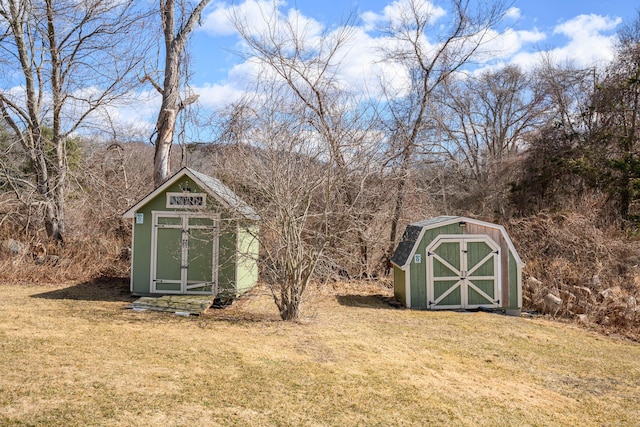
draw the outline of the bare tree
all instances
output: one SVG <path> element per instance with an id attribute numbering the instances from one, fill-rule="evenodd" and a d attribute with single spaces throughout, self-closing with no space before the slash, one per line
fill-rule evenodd
<path id="1" fill-rule="evenodd" d="M 531 75 L 535 85 L 544 97 L 543 108 L 541 119 L 527 138 L 527 143 L 511 193 L 512 206 L 521 214 L 529 214 L 544 209 L 564 208 L 570 203 L 582 199 L 587 191 L 603 181 L 597 175 L 606 169 L 605 165 L 594 166 L 596 159 L 609 155 L 603 140 L 595 137 L 597 112 L 593 107 L 593 96 L 596 85 L 596 68 L 580 69 L 569 63 L 562 64 L 553 61 L 549 56 L 544 56 L 541 65 L 533 71 Z"/>
<path id="2" fill-rule="evenodd" d="M 385 83 L 384 88 L 387 100 L 383 115 L 386 119 L 388 138 L 390 142 L 389 164 L 395 168 L 395 206 L 392 214 L 387 256 L 392 253 L 397 243 L 397 235 L 404 208 L 406 189 L 414 156 L 422 145 L 422 151 L 429 151 L 430 147 L 425 147 L 434 128 L 433 96 L 435 91 L 473 58 L 494 34 L 493 29 L 502 18 L 506 10 L 506 4 L 500 0 L 490 3 L 467 0 L 449 0 L 445 20 L 438 19 L 443 10 L 427 0 L 409 0 L 400 4 L 397 16 L 384 28 L 390 40 L 383 52 L 385 59 L 401 66 L 406 72 L 406 84 L 395 88 Z"/>
<path id="3" fill-rule="evenodd" d="M 185 48 L 190 34 L 200 20 L 204 8 L 209 4 L 210 0 L 201 0 L 193 5 L 187 0 L 159 0 L 159 11 L 161 18 L 164 40 L 164 58 L 165 62 L 162 85 L 148 72 L 143 79 L 149 81 L 162 97 L 162 102 L 157 118 L 155 132 L 154 182 L 157 187 L 170 175 L 170 156 L 178 115 L 185 107 L 197 100 L 197 96 L 192 94 L 185 96 L 182 92 L 186 75 L 185 68 L 187 62 Z"/>
<path id="4" fill-rule="evenodd" d="M 248 47 L 247 59 L 257 62 L 263 67 L 263 78 L 273 78 L 283 83 L 290 97 L 300 104 L 299 114 L 304 116 L 310 137 L 309 143 L 319 144 L 326 147 L 325 160 L 335 173 L 338 184 L 333 195 L 336 208 L 344 213 L 342 217 L 332 224 L 334 240 L 330 246 L 334 249 L 344 248 L 348 235 L 355 237 L 356 245 L 349 247 L 349 256 L 353 257 L 353 248 L 358 252 L 358 275 L 363 275 L 369 262 L 370 243 L 366 238 L 368 221 L 372 207 L 361 197 L 371 175 L 378 147 L 371 132 L 373 124 L 368 101 L 352 92 L 341 78 L 341 68 L 344 58 L 349 52 L 353 28 L 353 17 L 349 17 L 341 24 L 316 34 L 293 15 L 281 16 L 275 2 L 269 10 L 261 10 L 264 22 L 257 28 L 236 13 L 232 18 L 237 30 Z"/>
<path id="5" fill-rule="evenodd" d="M 231 185 L 245 190 L 246 197 L 261 216 L 259 238 L 261 250 L 261 268 L 263 278 L 270 287 L 276 305 L 283 320 L 295 320 L 300 316 L 306 290 L 317 266 L 333 237 L 328 231 L 339 214 L 333 205 L 333 196 L 337 180 L 336 172 L 326 165 L 327 147 L 313 140 L 314 136 L 309 131 L 303 106 L 289 95 L 282 85 L 272 81 L 268 83 L 261 80 L 261 94 L 247 97 L 232 108 L 231 117 L 222 128 L 221 137 L 227 144 L 225 159 L 226 174 L 221 171 Z"/>
<path id="6" fill-rule="evenodd" d="M 259 65 L 260 73 L 257 77 L 256 98 L 244 103 L 233 111 L 224 134 L 232 141 L 242 140 L 245 146 L 261 148 L 258 164 L 241 167 L 251 184 L 247 184 L 260 198 L 253 204 L 260 206 L 263 219 L 262 236 L 265 260 L 263 267 L 274 291 L 274 298 L 283 319 L 296 319 L 299 315 L 305 290 L 320 264 L 328 270 L 340 271 L 344 269 L 336 259 L 358 259 L 356 274 L 362 274 L 367 263 L 370 245 L 367 234 L 369 213 L 372 208 L 364 198 L 365 191 L 375 173 L 375 157 L 380 154 L 371 132 L 372 122 L 366 101 L 354 95 L 342 79 L 341 67 L 348 50 L 352 27 L 347 23 L 319 33 L 313 32 L 293 15 L 281 16 L 275 2 L 269 10 L 261 10 L 265 25 L 253 26 L 237 15 L 232 18 L 247 47 L 247 58 Z M 237 132 L 248 125 L 261 131 L 240 139 Z"/>
<path id="7" fill-rule="evenodd" d="M 509 171 L 517 156 L 525 148 L 527 135 L 545 123 L 549 108 L 548 97 L 539 84 L 515 66 L 508 66 L 500 70 L 483 72 L 477 78 L 472 75 L 459 79 L 453 79 L 445 85 L 439 98 L 440 108 L 441 147 L 458 172 L 460 189 L 458 193 L 465 202 L 466 209 L 474 207 L 482 214 L 504 214 L 505 199 L 508 193 Z M 448 177 L 451 181 L 456 177 Z"/>
<path id="8" fill-rule="evenodd" d="M 3 60 L 0 64 L 4 77 L 0 91 L 0 113 L 22 148 L 34 176 L 32 185 L 38 194 L 43 213 L 47 235 L 53 242 L 61 242 L 65 233 L 65 189 L 68 170 L 67 153 L 70 136 L 84 127 L 96 125 L 97 112 L 101 112 L 130 90 L 137 68 L 143 57 L 139 34 L 141 13 L 135 9 L 133 1 L 112 2 L 107 0 L 53 1 L 8 0 L 0 3 L 0 18 L 7 26 L 0 43 Z"/>

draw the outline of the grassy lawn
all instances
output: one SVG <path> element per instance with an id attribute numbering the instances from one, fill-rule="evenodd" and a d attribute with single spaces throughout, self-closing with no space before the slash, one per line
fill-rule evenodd
<path id="1" fill-rule="evenodd" d="M 100 425 L 153 426 L 236 425 L 245 426 L 466 425 L 571 426 L 638 425 L 640 418 L 640 345 L 542 319 L 515 318 L 483 313 L 425 312 L 390 308 L 376 293 L 386 293 L 383 289 L 316 292 L 302 322 L 281 323 L 268 297 L 259 291 L 223 310 L 210 310 L 205 316 L 185 318 L 169 314 L 126 311 L 130 299 L 120 284 L 108 285 L 26 286 L 0 285 L 0 425 Z"/>

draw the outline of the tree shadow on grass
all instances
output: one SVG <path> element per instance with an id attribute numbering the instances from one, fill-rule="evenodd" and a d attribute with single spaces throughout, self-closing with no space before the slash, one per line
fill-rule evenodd
<path id="1" fill-rule="evenodd" d="M 32 298 L 55 299 L 80 300 L 87 301 L 122 302 L 131 302 L 136 299 L 131 293 L 129 289 L 129 277 L 119 277 L 101 276 L 90 280 L 67 287 L 33 295 Z"/>
<path id="2" fill-rule="evenodd" d="M 336 298 L 339 304 L 346 306 L 382 309 L 393 309 L 402 308 L 402 304 L 390 296 L 381 294 L 365 295 L 359 295 L 347 294 L 345 295 L 337 295 Z"/>

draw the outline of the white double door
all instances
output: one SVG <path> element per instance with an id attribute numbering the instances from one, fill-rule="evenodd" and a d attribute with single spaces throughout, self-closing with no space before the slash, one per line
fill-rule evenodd
<path id="1" fill-rule="evenodd" d="M 500 289 L 499 282 L 500 262 L 500 248 L 489 236 L 445 236 L 434 241 L 427 249 L 427 287 L 428 309 L 444 309 L 490 307 L 500 306 Z"/>
<path id="2" fill-rule="evenodd" d="M 153 212 L 152 256 L 151 263 L 151 289 L 153 293 L 180 294 L 215 294 L 217 290 L 218 248 L 219 238 L 218 219 L 188 214 L 168 212 Z"/>

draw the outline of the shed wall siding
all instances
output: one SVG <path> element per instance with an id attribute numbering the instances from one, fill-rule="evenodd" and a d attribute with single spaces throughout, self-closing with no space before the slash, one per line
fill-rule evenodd
<path id="1" fill-rule="evenodd" d="M 509 268 L 510 264 L 510 260 L 512 257 L 511 251 L 503 237 L 499 242 L 500 246 L 501 278 L 500 278 L 502 290 L 501 300 L 501 304 L 503 307 L 507 307 L 511 298 L 512 294 L 512 290 L 510 286 L 510 272 Z"/>
<path id="2" fill-rule="evenodd" d="M 147 296 L 150 292 L 152 249 L 151 245 L 153 228 L 152 211 L 179 212 L 198 214 L 197 210 L 190 209 L 166 208 L 166 192 L 182 192 L 181 186 L 188 186 L 192 192 L 203 192 L 205 191 L 186 176 L 169 187 L 166 191 L 159 194 L 140 208 L 138 212 L 144 215 L 144 224 L 135 224 L 135 219 L 133 224 L 135 237 L 132 254 L 133 259 L 132 282 L 131 288 L 133 293 Z M 224 235 L 229 229 L 230 220 L 224 210 L 213 197 L 208 196 L 205 211 L 222 212 L 220 224 L 220 237 L 219 241 L 220 251 L 218 277 L 219 289 L 235 292 L 235 232 Z"/>
<path id="3" fill-rule="evenodd" d="M 518 270 L 517 263 L 513 255 L 514 254 L 509 253 L 509 274 L 508 272 L 509 279 L 508 284 L 510 291 L 509 308 L 517 309 L 519 304 L 518 301 Z"/>
<path id="4" fill-rule="evenodd" d="M 259 250 L 259 241 L 257 237 L 260 229 L 256 226 L 240 226 L 238 230 L 238 250 L 236 263 L 237 265 L 237 293 L 242 294 L 254 286 L 258 279 L 258 265 L 257 265 Z"/>
<path id="5" fill-rule="evenodd" d="M 151 256 L 151 240 L 152 220 L 150 210 L 143 210 L 139 211 L 144 214 L 144 220 L 143 224 L 134 224 L 134 232 L 135 238 L 133 242 L 132 256 L 133 258 L 132 264 L 131 291 L 136 294 L 149 293 Z"/>
<path id="6" fill-rule="evenodd" d="M 221 232 L 219 240 L 219 274 L 218 291 L 222 296 L 231 297 L 235 296 L 236 291 L 235 287 L 236 279 L 236 246 L 237 232 L 235 224 L 227 220 L 221 220 Z"/>
<path id="7" fill-rule="evenodd" d="M 406 305 L 406 276 L 405 272 L 401 269 L 394 265 L 393 267 L 394 281 L 394 295 L 395 299 L 402 303 L 404 305 Z"/>
<path id="8" fill-rule="evenodd" d="M 423 262 L 416 264 L 414 259 L 410 259 L 411 300 L 411 307 L 419 309 L 427 309 L 427 291 L 426 287 L 427 279 L 427 266 L 426 247 L 430 245 L 437 236 L 443 234 L 463 234 L 463 228 L 457 223 L 452 224 L 432 229 L 426 230 L 416 249 L 415 254 L 420 254 Z"/>

